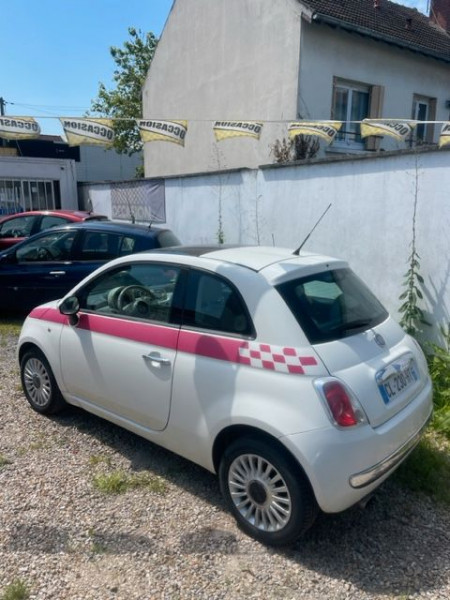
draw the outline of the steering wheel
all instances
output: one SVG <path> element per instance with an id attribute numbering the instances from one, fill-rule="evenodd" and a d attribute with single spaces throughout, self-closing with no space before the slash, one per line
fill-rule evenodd
<path id="1" fill-rule="evenodd" d="M 120 292 L 117 298 L 117 308 L 123 311 L 127 305 L 131 304 L 137 300 L 145 300 L 149 301 L 155 298 L 153 293 L 145 287 L 137 285 L 131 285 L 123 288 Z"/>

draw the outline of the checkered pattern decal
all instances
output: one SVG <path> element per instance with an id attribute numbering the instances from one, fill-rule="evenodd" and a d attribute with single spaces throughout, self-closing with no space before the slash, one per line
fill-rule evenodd
<path id="1" fill-rule="evenodd" d="M 256 368 L 272 370 L 279 372 L 302 375 L 313 375 L 317 372 L 318 362 L 314 356 L 305 356 L 304 350 L 288 347 L 276 346 L 251 342 L 247 342 L 239 348 L 239 362 Z"/>

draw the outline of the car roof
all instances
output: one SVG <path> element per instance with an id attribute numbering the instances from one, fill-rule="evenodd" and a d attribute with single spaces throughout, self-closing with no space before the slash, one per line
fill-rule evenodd
<path id="1" fill-rule="evenodd" d="M 139 224 L 134 224 L 126 222 L 108 221 L 110 220 L 104 221 L 91 220 L 86 221 L 69 223 L 65 225 L 58 226 L 42 232 L 44 233 L 67 230 L 78 229 L 94 230 L 99 231 L 128 233 L 142 235 L 156 235 L 164 231 L 168 231 L 168 228 L 160 228 L 152 226 Z"/>
<path id="2" fill-rule="evenodd" d="M 204 260 L 238 265 L 256 271 L 261 271 L 271 267 L 271 277 L 276 278 L 289 270 L 310 267 L 316 268 L 321 265 L 325 265 L 337 267 L 347 266 L 347 261 L 313 252 L 302 252 L 298 255 L 294 253 L 294 249 L 269 246 L 213 245 L 203 246 L 179 246 L 152 250 L 151 255 L 157 254 L 187 256 L 197 257 Z"/>
<path id="3" fill-rule="evenodd" d="M 105 215 L 98 214 L 91 211 L 61 209 L 60 209 L 51 209 L 47 210 L 36 210 L 26 211 L 0 216 L 0 222 L 6 221 L 13 218 L 40 215 L 61 216 L 72 217 L 82 219 L 105 219 L 109 218 Z"/>

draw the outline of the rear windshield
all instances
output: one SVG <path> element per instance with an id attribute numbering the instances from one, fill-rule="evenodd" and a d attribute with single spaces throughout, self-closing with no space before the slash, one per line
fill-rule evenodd
<path id="1" fill-rule="evenodd" d="M 287 304 L 308 338 L 311 344 L 321 343 L 341 339 L 373 327 L 386 319 L 388 315 L 386 310 L 367 287 L 349 268 L 328 271 L 293 280 L 280 284 L 276 288 Z"/>
<path id="2" fill-rule="evenodd" d="M 177 246 L 181 244 L 180 240 L 178 239 L 172 231 L 168 230 L 162 230 L 158 235 L 158 241 L 161 248 L 173 246 Z"/>

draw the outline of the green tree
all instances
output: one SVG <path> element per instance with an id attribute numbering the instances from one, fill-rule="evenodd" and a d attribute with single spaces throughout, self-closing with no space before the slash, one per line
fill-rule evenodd
<path id="1" fill-rule="evenodd" d="M 98 113 L 102 116 L 118 119 L 114 122 L 115 136 L 114 148 L 121 153 L 126 153 L 130 155 L 140 150 L 142 145 L 137 127 L 132 119 L 142 117 L 142 88 L 157 46 L 158 40 L 152 32 L 144 34 L 139 30 L 131 27 L 127 29 L 131 38 L 123 44 L 123 48 L 111 47 L 110 53 L 116 64 L 113 78 L 116 84 L 115 89 L 108 90 L 104 84 L 100 82 L 98 96 L 91 103 L 91 110 L 89 114 Z"/>

